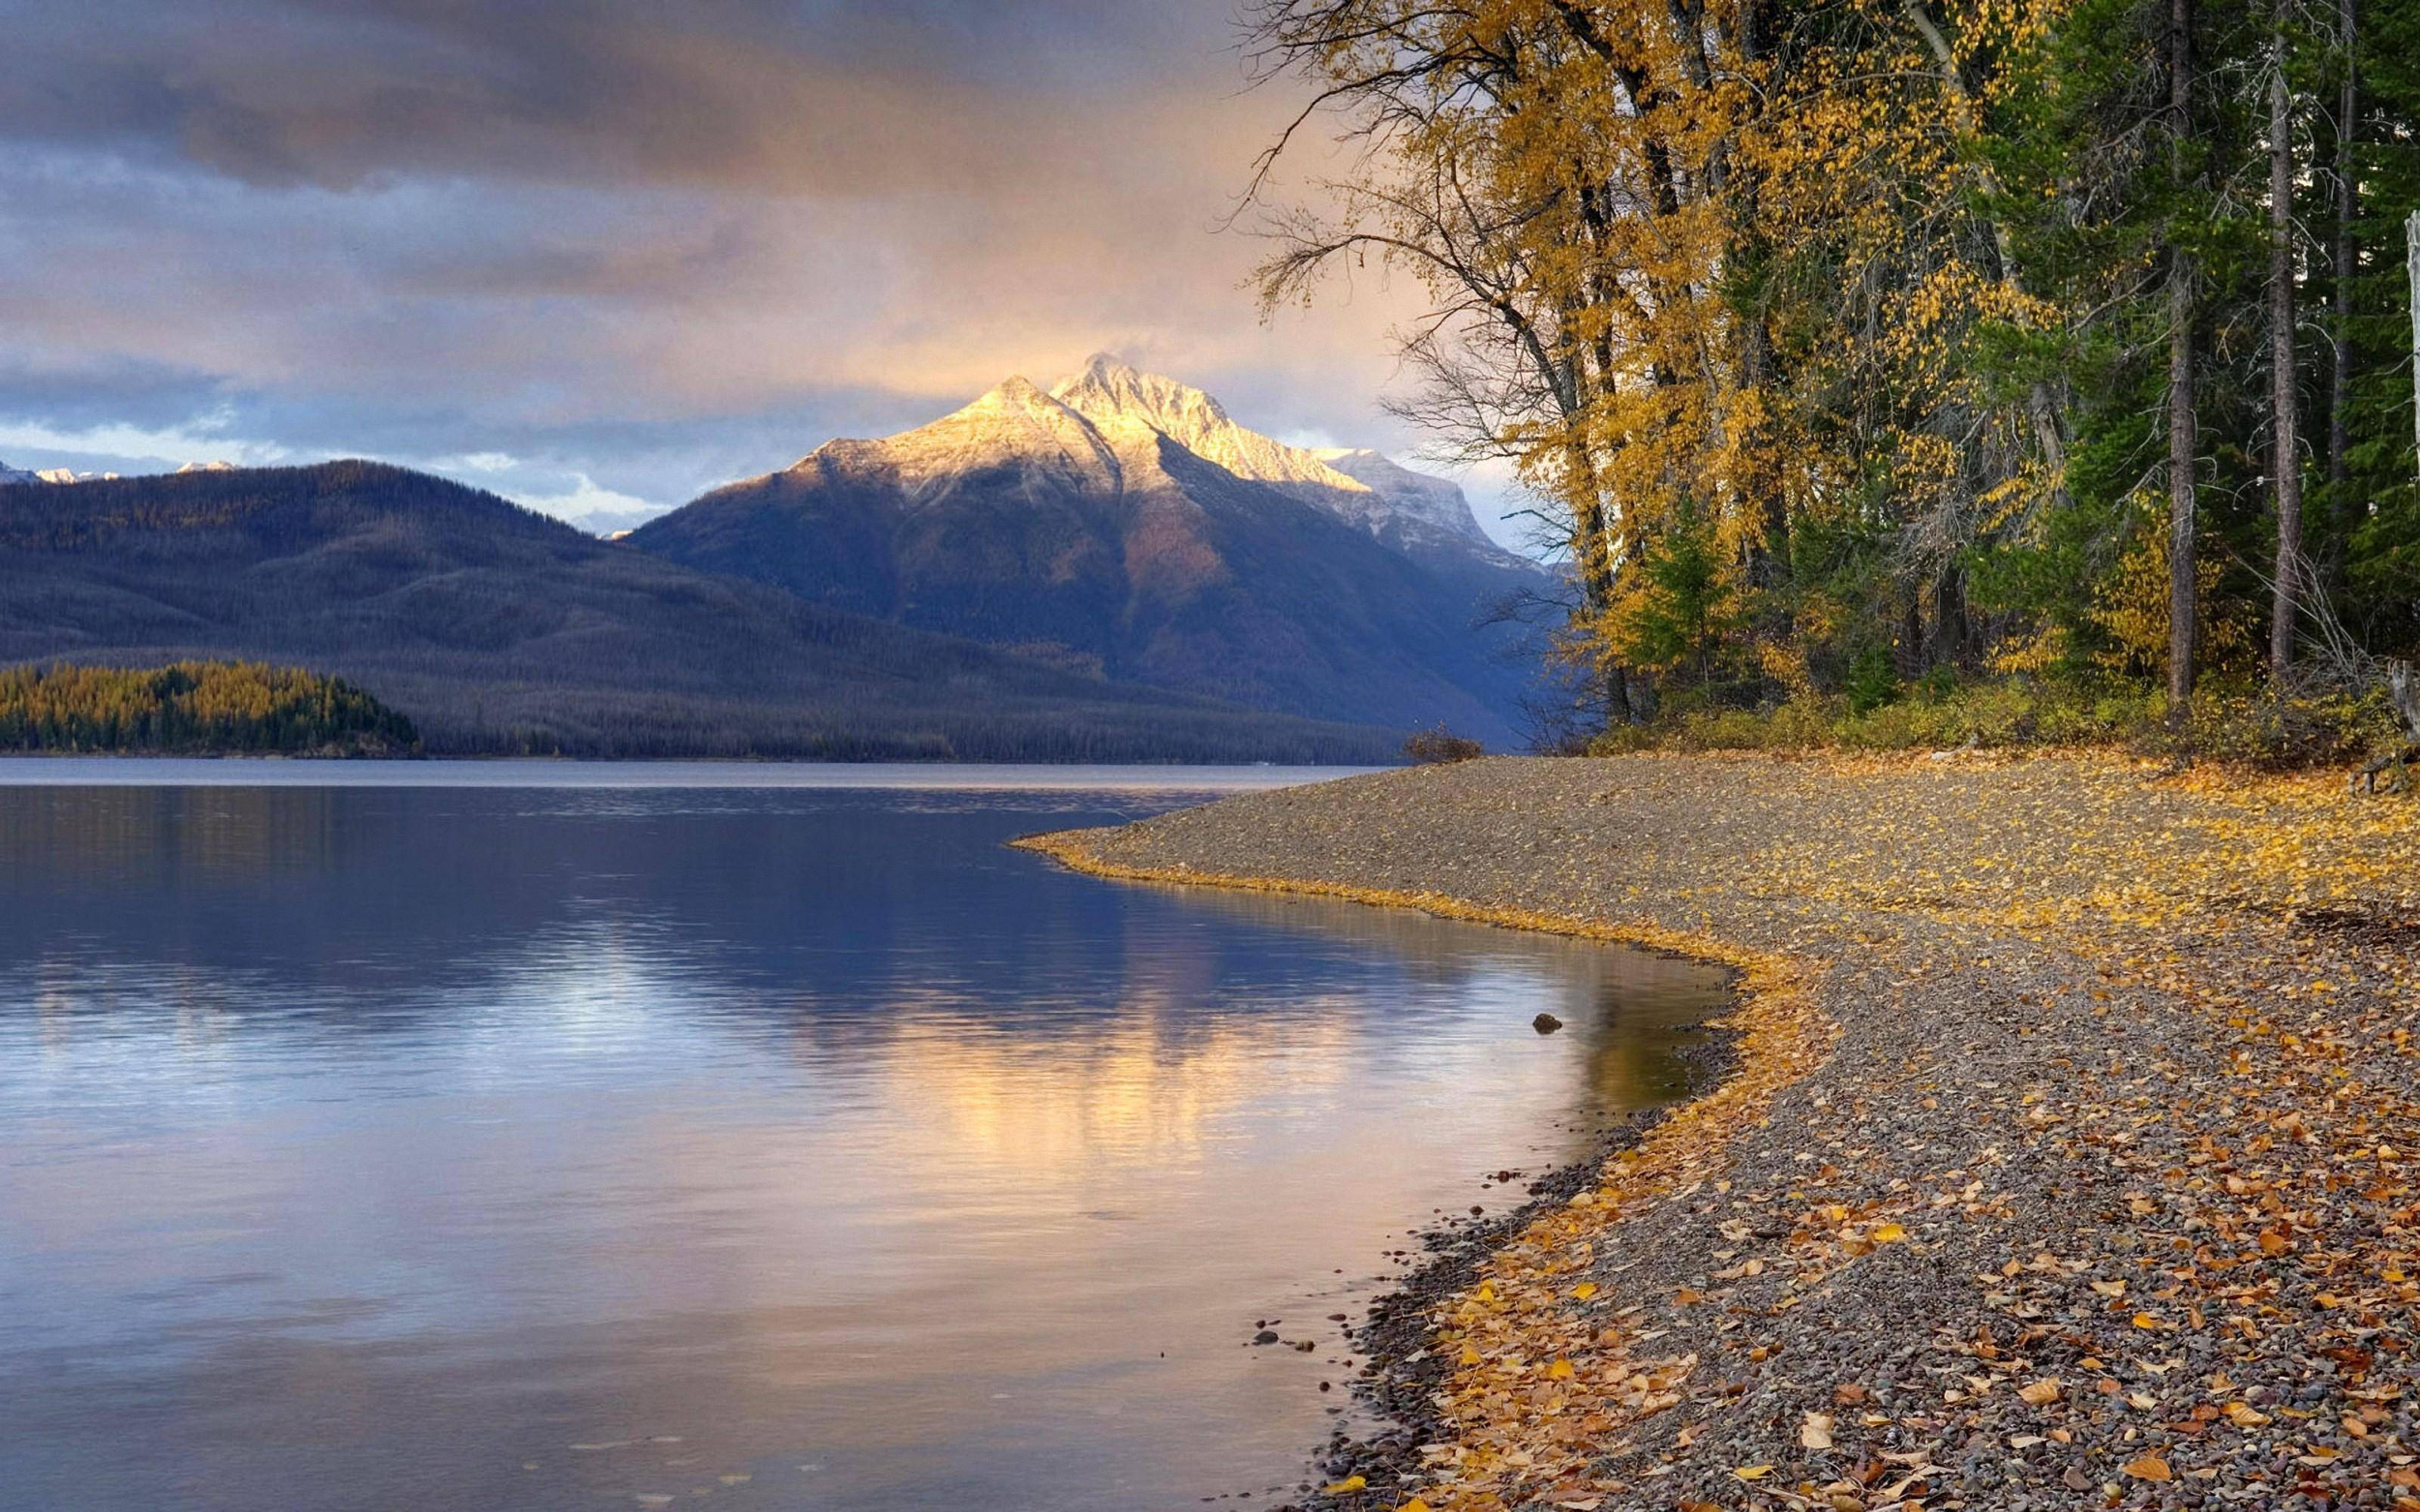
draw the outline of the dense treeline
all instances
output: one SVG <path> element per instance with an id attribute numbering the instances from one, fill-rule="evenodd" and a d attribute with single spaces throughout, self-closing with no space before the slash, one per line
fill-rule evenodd
<path id="1" fill-rule="evenodd" d="M 2282 738 L 2313 708 L 2375 697 L 2382 659 L 2420 652 L 2420 538 L 2401 220 L 2420 203 L 2420 7 L 2291 0 L 1262 0 L 1252 14 L 1269 68 L 1306 72 L 1366 146 L 1336 215 L 1280 217 L 1264 294 L 1280 302 L 1372 256 L 1418 274 L 1437 302 L 1405 348 L 1424 382 L 1404 409 L 1466 456 L 1515 463 L 1575 569 L 1567 646 L 1597 720 L 1621 724 L 1694 708 L 1870 709 L 1987 682 L 2135 706 L 2170 725 L 2240 706 Z"/>
<path id="2" fill-rule="evenodd" d="M 65 665 L 0 669 L 0 749 L 19 751 L 175 754 L 242 753 L 398 755 L 416 749 L 419 740 L 411 721 L 349 683 L 297 669 L 258 664 L 188 660 L 151 670 Z"/>

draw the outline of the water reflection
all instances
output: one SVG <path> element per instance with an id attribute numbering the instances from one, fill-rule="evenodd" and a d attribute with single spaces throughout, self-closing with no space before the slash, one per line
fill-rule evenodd
<path id="1" fill-rule="evenodd" d="M 0 788 L 0 1477 L 32 1505 L 86 1508 L 582 1507 L 663 1496 L 759 1507 L 1156 1507 L 1292 1479 L 1351 1367 L 1338 1352 L 1245 1348 L 1254 1318 L 1288 1317 L 1287 1333 L 1368 1296 L 1380 1249 L 1434 1208 L 1476 1201 L 1476 1173 L 1568 1153 L 1576 1123 L 1676 1089 L 1675 1032 L 1716 984 L 1690 965 L 1320 901 L 1113 887 L 1063 874 L 998 842 L 1030 827 L 1119 816 L 1158 800 L 835 792 Z M 1544 1007 L 1571 1026 L 1543 1039 L 1528 1024 Z"/>

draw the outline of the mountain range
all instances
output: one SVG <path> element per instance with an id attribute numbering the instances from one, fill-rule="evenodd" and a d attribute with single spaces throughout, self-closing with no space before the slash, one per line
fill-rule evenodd
<path id="1" fill-rule="evenodd" d="M 1240 426 L 1204 392 L 1101 356 L 1048 390 L 1014 376 L 954 413 L 890 439 L 830 440 L 788 469 L 722 487 L 632 532 L 631 545 L 686 564 L 776 584 L 810 600 L 899 624 L 983 640 L 1111 679 L 1193 692 L 1256 708 L 1404 728 L 1444 723 L 1497 745 L 1515 739 L 1518 703 L 1533 664 L 1515 627 L 1494 622 L 1498 602 L 1542 594 L 1552 582 L 1543 568 L 1492 544 L 1453 484 L 1411 472 L 1369 451 L 1311 452 Z"/>
<path id="2" fill-rule="evenodd" d="M 1489 542 L 1457 487 L 1366 451 L 1299 449 L 1241 426 L 1202 391 L 1102 357 L 1048 390 L 1013 377 L 955 413 L 884 440 L 830 440 L 788 469 L 717 489 L 617 540 L 601 540 L 480 491 L 381 463 L 247 470 L 209 463 L 149 478 L 1 472 L 0 532 L 0 662 L 67 659 L 132 665 L 197 656 L 278 659 L 349 677 L 413 718 L 434 750 L 1065 760 L 1372 760 L 1389 755 L 1406 729 L 1443 723 L 1499 745 L 1512 738 L 1528 658 L 1492 607 L 1550 587 L 1544 569 Z"/>
<path id="3" fill-rule="evenodd" d="M 66 468 L 25 470 L 11 468 L 0 461 L 0 485 L 20 484 L 60 484 L 94 481 L 113 481 L 123 476 L 116 471 L 80 473 Z M 177 468 L 171 475 L 205 471 L 234 471 L 235 464 L 224 461 L 188 462 Z"/>
<path id="4" fill-rule="evenodd" d="M 69 660 L 135 668 L 196 657 L 260 659 L 344 676 L 412 718 L 431 751 L 450 754 L 535 752 L 604 756 L 773 756 L 831 759 L 1371 761 L 1392 752 L 1387 731 L 1261 714 L 1163 690 L 1108 684 L 963 640 L 937 636 L 814 605 L 773 587 L 681 567 L 446 480 L 370 462 L 0 487 L 0 662 Z"/>

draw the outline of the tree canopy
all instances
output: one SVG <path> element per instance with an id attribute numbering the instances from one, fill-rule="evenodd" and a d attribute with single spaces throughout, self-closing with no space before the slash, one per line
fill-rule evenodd
<path id="1" fill-rule="evenodd" d="M 1296 133 L 1337 122 L 1359 148 L 1328 212 L 1273 211 L 1262 294 L 1271 305 L 1311 297 L 1328 277 L 1373 261 L 1422 281 L 1433 307 L 1401 340 L 1419 384 L 1401 404 L 1450 454 L 1516 466 L 1574 579 L 1563 647 L 1594 719 L 1617 724 L 1688 707 L 1747 707 L 2005 678 L 2139 689 L 2180 719 L 2196 697 L 2355 695 L 2380 683 L 2380 660 L 2420 651 L 2420 552 L 2401 220 L 2420 200 L 2420 13 L 2319 0 L 1264 0 L 1249 12 L 1264 66 L 1318 85 Z"/>

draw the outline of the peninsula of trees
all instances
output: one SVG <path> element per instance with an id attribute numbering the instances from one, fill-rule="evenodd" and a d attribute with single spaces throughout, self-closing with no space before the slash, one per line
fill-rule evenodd
<path id="1" fill-rule="evenodd" d="M 0 670 L 0 751 L 73 753 L 352 755 L 393 756 L 415 752 L 420 740 L 410 720 L 347 682 L 296 669 L 255 663 L 186 660 L 155 669 L 132 670 L 64 664 Z"/>

